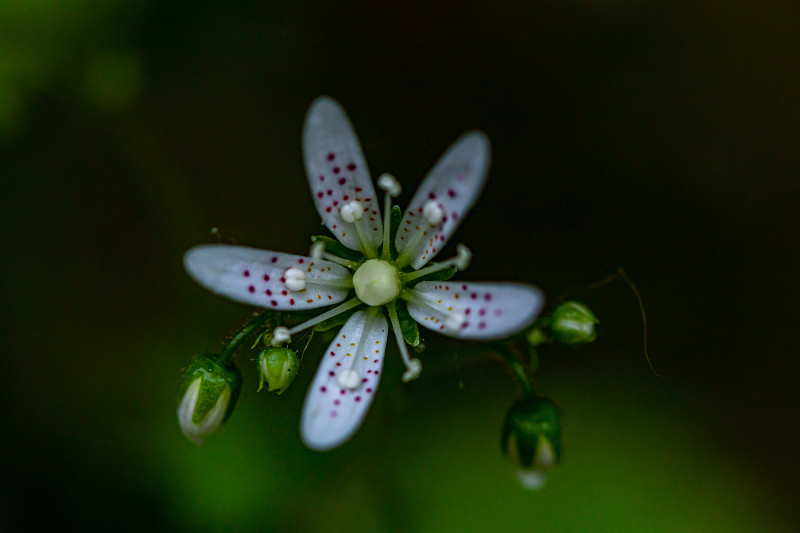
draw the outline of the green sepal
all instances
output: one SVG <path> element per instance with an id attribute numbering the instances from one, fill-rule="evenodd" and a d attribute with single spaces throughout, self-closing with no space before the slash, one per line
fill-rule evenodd
<path id="1" fill-rule="evenodd" d="M 312 243 L 321 242 L 324 246 L 326 251 L 339 257 L 353 261 L 361 261 L 364 257 L 362 253 L 351 249 L 345 246 L 339 241 L 327 236 L 319 235 L 311 236 Z"/>
<path id="2" fill-rule="evenodd" d="M 414 347 L 418 346 L 420 342 L 420 336 L 417 323 L 408 313 L 406 301 L 397 298 L 396 303 L 396 308 L 401 331 L 404 339 L 406 343 Z"/>
<path id="3" fill-rule="evenodd" d="M 226 368 L 214 361 L 216 356 L 206 355 L 201 355 L 194 360 L 183 374 L 179 390 L 179 402 L 190 385 L 200 378 L 201 382 L 198 398 L 192 417 L 192 422 L 200 423 L 215 406 L 226 386 L 230 388 L 230 398 L 223 421 L 227 420 L 234 408 L 242 388 L 242 376 L 240 371 L 232 364 Z"/>
<path id="4" fill-rule="evenodd" d="M 509 454 L 509 445 L 513 433 L 516 454 L 522 467 L 527 468 L 531 467 L 536 457 L 540 436 L 546 437 L 552 446 L 556 461 L 560 461 L 561 453 L 561 433 L 560 414 L 557 406 L 552 400 L 542 397 L 529 397 L 515 403 L 508 412 L 505 418 L 501 434 L 501 448 L 504 454 Z"/>
<path id="5" fill-rule="evenodd" d="M 452 278 L 458 271 L 455 267 L 451 267 L 446 269 L 430 273 L 430 274 L 420 277 L 409 282 L 407 282 L 405 286 L 410 288 L 421 282 L 426 281 L 446 281 Z"/>
<path id="6" fill-rule="evenodd" d="M 317 332 L 323 332 L 344 324 L 354 313 L 360 309 L 360 305 L 356 307 L 334 316 L 315 325 L 313 329 Z"/>

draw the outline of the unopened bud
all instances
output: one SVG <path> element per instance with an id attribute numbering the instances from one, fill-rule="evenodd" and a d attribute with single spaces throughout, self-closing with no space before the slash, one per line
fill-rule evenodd
<path id="1" fill-rule="evenodd" d="M 567 301 L 557 306 L 552 314 L 550 325 L 550 334 L 555 341 L 565 345 L 580 345 L 592 342 L 596 339 L 596 325 L 598 320 L 589 308 L 579 302 Z"/>
<path id="2" fill-rule="evenodd" d="M 218 429 L 221 424 L 227 420 L 234 408 L 242 386 L 242 377 L 238 369 L 232 365 L 226 368 L 217 363 L 212 356 L 201 356 L 195 359 L 183 375 L 181 381 L 179 406 L 177 412 L 179 424 L 184 434 L 196 444 L 202 444 L 204 438 Z"/>
<path id="3" fill-rule="evenodd" d="M 504 454 L 510 455 L 516 464 L 518 478 L 523 487 L 533 490 L 544 487 L 548 471 L 559 461 L 561 453 L 561 428 L 559 411 L 555 403 L 543 397 L 531 397 L 522 400 L 514 404 L 507 414 L 502 433 L 502 447 Z"/>
<path id="4" fill-rule="evenodd" d="M 298 372 L 300 361 L 296 353 L 288 348 L 278 347 L 270 347 L 262 350 L 259 354 L 257 364 L 260 377 L 259 387 L 259 391 L 263 388 L 265 381 L 267 384 L 268 391 L 280 394 L 287 390 L 296 376 Z"/>

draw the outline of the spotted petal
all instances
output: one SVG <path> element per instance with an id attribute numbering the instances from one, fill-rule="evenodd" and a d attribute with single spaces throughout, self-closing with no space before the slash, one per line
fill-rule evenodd
<path id="1" fill-rule="evenodd" d="M 349 292 L 348 288 L 314 283 L 314 281 L 345 281 L 350 279 L 350 274 L 344 267 L 330 262 L 297 255 L 223 244 L 197 246 L 189 250 L 184 257 L 184 265 L 188 273 L 199 283 L 213 292 L 244 304 L 281 310 L 310 309 L 334 304 L 343 300 Z M 292 291 L 286 285 L 285 273 L 291 266 L 305 272 L 306 286 L 302 291 Z"/>
<path id="2" fill-rule="evenodd" d="M 409 314 L 420 324 L 430 329 L 452 337 L 468 339 L 490 340 L 505 337 L 518 331 L 532 323 L 543 307 L 545 296 L 536 288 L 529 285 L 513 283 L 493 283 L 479 282 L 467 283 L 445 282 L 423 282 L 416 285 L 412 291 L 408 304 Z"/>
<path id="3" fill-rule="evenodd" d="M 336 101 L 328 97 L 319 97 L 311 106 L 306 117 L 303 133 L 303 147 L 306 169 L 315 204 L 323 222 L 340 242 L 354 250 L 364 251 L 355 224 L 360 224 L 366 240 L 377 248 L 382 240 L 382 224 L 374 189 L 359 141 L 344 111 Z M 339 212 L 343 205 L 354 201 L 360 202 L 364 212 L 361 220 L 354 223 L 344 222 Z"/>
<path id="4" fill-rule="evenodd" d="M 410 257 L 410 263 L 415 269 L 419 269 L 432 259 L 446 243 L 475 202 L 483 187 L 487 176 L 490 158 L 490 147 L 488 139 L 485 134 L 479 131 L 473 131 L 465 134 L 452 145 L 431 170 L 412 199 L 399 228 L 395 243 L 398 251 Z M 431 224 L 425 216 L 426 204 L 431 204 L 441 220 Z"/>
<path id="5" fill-rule="evenodd" d="M 379 383 L 388 332 L 387 322 L 382 314 L 374 310 L 358 311 L 350 317 L 324 354 L 304 404 L 301 422 L 301 436 L 306 445 L 313 449 L 322 451 L 334 448 L 344 443 L 356 432 L 367 412 Z"/>

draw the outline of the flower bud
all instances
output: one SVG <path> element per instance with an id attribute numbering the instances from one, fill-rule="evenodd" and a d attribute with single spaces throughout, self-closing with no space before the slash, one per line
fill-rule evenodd
<path id="1" fill-rule="evenodd" d="M 181 396 L 177 413 L 180 426 L 184 434 L 196 444 L 202 444 L 204 438 L 214 432 L 232 413 L 242 387 L 242 377 L 238 369 L 232 365 L 226 368 L 217 363 L 212 356 L 200 356 L 195 359 L 182 376 L 180 390 Z"/>
<path id="2" fill-rule="evenodd" d="M 507 414 L 502 431 L 502 448 L 504 454 L 509 454 L 518 466 L 517 473 L 518 478 L 523 487 L 532 490 L 540 489 L 544 486 L 548 471 L 559 461 L 561 453 L 561 428 L 558 408 L 554 402 L 542 397 L 530 397 L 515 403 Z"/>
<path id="3" fill-rule="evenodd" d="M 270 347 L 262 350 L 258 357 L 257 365 L 260 375 L 259 392 L 263 387 L 266 380 L 270 392 L 274 391 L 280 394 L 288 389 L 298 372 L 300 361 L 296 353 L 288 348 L 280 347 Z"/>
<path id="4" fill-rule="evenodd" d="M 579 345 L 593 342 L 596 337 L 595 325 L 599 322 L 588 307 L 578 302 L 568 301 L 557 306 L 553 311 L 550 324 L 550 334 L 555 341 L 565 345 Z"/>

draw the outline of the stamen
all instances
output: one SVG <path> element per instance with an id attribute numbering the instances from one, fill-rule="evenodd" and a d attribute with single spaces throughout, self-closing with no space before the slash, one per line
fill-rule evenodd
<path id="1" fill-rule="evenodd" d="M 419 270 L 401 275 L 401 281 L 403 284 L 438 271 L 444 270 L 448 268 L 454 267 L 461 271 L 465 270 L 468 266 L 472 256 L 471 251 L 463 244 L 457 245 L 457 256 L 441 263 L 435 263 Z"/>
<path id="2" fill-rule="evenodd" d="M 359 387 L 361 383 L 361 375 L 357 371 L 350 369 L 342 369 L 337 376 L 337 384 L 342 388 L 351 390 L 355 389 Z"/>
<path id="3" fill-rule="evenodd" d="M 451 333 L 456 333 L 460 331 L 466 322 L 466 316 L 459 312 L 456 311 L 448 313 L 444 321 L 444 325 L 446 330 Z"/>
<path id="4" fill-rule="evenodd" d="M 325 251 L 325 247 L 323 242 L 316 242 L 312 244 L 310 250 L 310 254 L 309 252 L 310 257 L 318 261 L 322 259 Z"/>
<path id="5" fill-rule="evenodd" d="M 377 254 L 365 234 L 363 229 L 359 223 L 362 219 L 364 214 L 364 209 L 359 201 L 353 200 L 342 205 L 339 212 L 343 221 L 354 225 L 363 249 L 366 255 L 370 258 L 376 258 Z"/>
<path id="6" fill-rule="evenodd" d="M 360 241 L 367 257 L 372 259 L 377 258 L 377 254 L 375 250 L 367 238 L 363 231 L 362 224 L 359 218 L 354 224 L 357 233 Z"/>
<path id="7" fill-rule="evenodd" d="M 406 289 L 401 293 L 401 297 L 408 302 L 412 302 L 417 306 L 427 308 L 434 317 L 438 316 L 442 318 L 444 328 L 448 333 L 455 334 L 461 331 L 467 321 L 467 317 L 462 313 L 458 311 L 446 311 L 441 308 L 435 306 L 413 289 Z"/>
<path id="8" fill-rule="evenodd" d="M 364 212 L 363 208 L 360 202 L 354 200 L 350 202 L 344 204 L 340 209 L 340 215 L 343 221 L 349 223 L 353 223 L 357 220 L 361 220 Z"/>
<path id="9" fill-rule="evenodd" d="M 390 174 L 384 173 L 378 178 L 378 186 L 386 192 L 384 204 L 384 230 L 382 250 L 382 259 L 387 260 L 391 258 L 390 238 L 391 226 L 391 218 L 392 198 L 400 195 L 401 189 L 399 182 Z"/>
<path id="10" fill-rule="evenodd" d="M 403 362 L 407 369 L 402 378 L 403 382 L 408 382 L 417 378 L 421 374 L 422 366 L 420 359 L 411 359 L 408 352 L 404 338 L 403 338 L 395 303 L 391 301 L 387 306 L 395 335 Z"/>
<path id="11" fill-rule="evenodd" d="M 352 276 L 348 276 L 348 278 L 344 279 L 305 279 L 306 284 L 326 286 L 340 288 L 353 288 Z"/>
<path id="12" fill-rule="evenodd" d="M 289 329 L 282 326 L 280 326 L 275 328 L 273 332 L 273 336 L 270 344 L 273 346 L 276 346 L 282 343 L 291 341 L 291 334 Z"/>
<path id="13" fill-rule="evenodd" d="M 295 267 L 291 267 L 285 272 L 284 277 L 285 280 L 284 284 L 290 291 L 296 292 L 304 290 L 306 286 L 306 275 L 304 271 Z"/>
<path id="14" fill-rule="evenodd" d="M 356 297 L 355 297 L 345 302 L 334 308 L 288 330 L 288 333 L 292 335 L 309 328 L 330 318 L 338 315 L 360 305 L 362 302 Z"/>
<path id="15" fill-rule="evenodd" d="M 400 195 L 401 191 L 401 187 L 399 183 L 393 175 L 386 173 L 384 173 L 378 178 L 377 183 L 379 188 L 387 192 L 388 195 L 392 197 L 396 197 Z"/>
<path id="16" fill-rule="evenodd" d="M 428 223 L 435 226 L 441 223 L 445 214 L 443 212 L 435 200 L 430 200 L 424 205 L 423 210 L 423 216 Z"/>
<path id="17" fill-rule="evenodd" d="M 358 263 L 353 261 L 348 260 L 326 252 L 322 255 L 323 259 L 330 261 L 345 267 L 349 269 L 354 270 L 358 267 Z"/>

